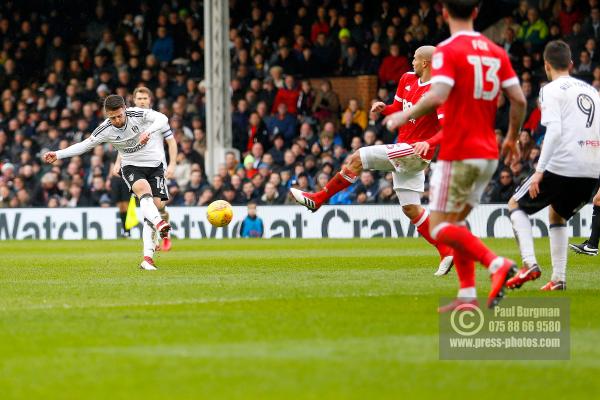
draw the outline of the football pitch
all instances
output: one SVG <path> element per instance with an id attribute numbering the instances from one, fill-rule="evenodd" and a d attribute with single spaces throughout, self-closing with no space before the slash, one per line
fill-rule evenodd
<path id="1" fill-rule="evenodd" d="M 440 297 L 454 297 L 457 287 L 455 272 L 441 279 L 433 276 L 437 263 L 436 253 L 425 241 L 414 239 L 324 240 L 175 240 L 171 253 L 161 253 L 156 259 L 160 271 L 139 271 L 140 242 L 135 240 L 107 241 L 3 241 L 0 246 L 0 399 L 369 399 L 526 398 L 596 398 L 600 390 L 600 266 L 600 258 L 569 255 L 568 292 L 540 293 L 537 289 L 550 278 L 548 239 L 537 239 L 538 257 L 545 271 L 541 279 L 508 296 L 570 297 L 571 301 L 571 361 L 439 361 L 438 356 L 438 320 L 436 309 Z M 518 258 L 514 240 L 485 240 L 500 254 Z M 489 285 L 486 271 L 478 267 L 479 295 L 486 295 Z"/>

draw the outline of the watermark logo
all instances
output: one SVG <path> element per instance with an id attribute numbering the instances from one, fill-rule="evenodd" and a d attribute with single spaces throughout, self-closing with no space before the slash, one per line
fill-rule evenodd
<path id="1" fill-rule="evenodd" d="M 439 359 L 470 360 L 494 359 L 499 360 L 554 360 L 570 358 L 570 301 L 566 298 L 508 298 L 492 310 L 478 307 L 477 302 L 463 304 L 450 312 L 439 314 Z M 440 306 L 450 303 L 453 299 L 440 299 Z M 485 305 L 485 298 L 479 301 Z"/>
<path id="2" fill-rule="evenodd" d="M 473 336 L 480 332 L 484 325 L 485 319 L 484 315 L 481 309 L 476 304 L 465 303 L 453 310 L 450 317 L 450 323 L 453 331 L 462 336 Z"/>

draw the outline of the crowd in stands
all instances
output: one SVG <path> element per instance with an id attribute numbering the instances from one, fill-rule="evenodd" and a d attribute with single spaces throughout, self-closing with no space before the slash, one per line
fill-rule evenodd
<path id="1" fill-rule="evenodd" d="M 437 44 L 449 36 L 438 2 L 429 0 L 368 2 L 353 0 L 230 0 L 230 44 L 233 147 L 214 176 L 205 175 L 204 160 L 206 147 L 203 16 L 202 1 L 136 1 L 58 2 L 33 0 L 26 2 L 5 1 L 0 4 L 0 207 L 66 207 L 111 205 L 110 177 L 116 153 L 110 145 L 97 146 L 91 153 L 49 165 L 40 162 L 40 153 L 66 147 L 85 138 L 103 121 L 101 101 L 107 94 L 118 93 L 130 102 L 134 87 L 145 85 L 154 92 L 154 108 L 168 115 L 179 149 L 175 178 L 168 183 L 172 206 L 205 205 L 218 198 L 237 204 L 291 204 L 287 191 L 292 184 L 303 190 L 320 190 L 348 155 L 361 146 L 394 142 L 396 134 L 385 129 L 369 106 L 353 99 L 342 105 L 328 78 L 333 76 L 378 75 L 379 87 L 376 100 L 391 103 L 399 77 L 410 69 L 411 54 L 422 44 Z M 514 11 L 485 29 L 484 33 L 508 51 L 528 101 L 527 118 L 519 139 L 520 157 L 500 160 L 498 170 L 482 200 L 489 202 L 506 202 L 519 182 L 533 170 L 545 135 L 537 100 L 539 89 L 546 81 L 541 53 L 546 42 L 561 37 L 572 47 L 575 75 L 600 89 L 600 52 L 597 48 L 600 37 L 600 13 L 598 1 L 552 0 L 521 1 Z M 397 203 L 390 174 L 365 171 L 357 183 L 330 200 L 334 204 Z M 502 95 L 498 103 L 497 134 L 499 144 L 508 130 L 508 104 Z"/>

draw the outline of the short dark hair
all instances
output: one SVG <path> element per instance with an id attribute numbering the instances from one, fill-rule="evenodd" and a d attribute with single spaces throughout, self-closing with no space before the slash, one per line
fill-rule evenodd
<path id="1" fill-rule="evenodd" d="M 555 40 L 549 42 L 546 46 L 544 50 L 543 56 L 544 60 L 550 64 L 553 69 L 558 70 L 567 70 L 569 67 L 572 59 L 571 52 L 569 45 L 565 42 L 561 40 Z"/>
<path id="2" fill-rule="evenodd" d="M 125 103 L 124 98 L 118 95 L 110 95 L 105 98 L 104 103 L 104 107 L 106 111 L 114 111 L 119 109 L 120 108 L 125 107 Z"/>
<path id="3" fill-rule="evenodd" d="M 465 20 L 470 18 L 473 12 L 478 6 L 480 1 L 478 0 L 443 0 L 443 4 L 446 8 L 450 16 L 454 18 L 459 19 Z"/>

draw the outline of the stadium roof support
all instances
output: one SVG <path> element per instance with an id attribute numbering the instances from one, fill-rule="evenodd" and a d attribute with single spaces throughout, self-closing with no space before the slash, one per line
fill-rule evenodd
<path id="1" fill-rule="evenodd" d="M 206 96 L 206 133 L 207 143 L 205 159 L 206 173 L 209 178 L 216 174 L 219 163 L 223 163 L 225 151 L 231 147 L 232 141 L 230 89 L 230 60 L 228 44 L 229 16 L 228 2 L 221 0 L 205 0 L 204 6 L 205 70 Z"/>

